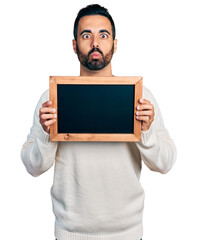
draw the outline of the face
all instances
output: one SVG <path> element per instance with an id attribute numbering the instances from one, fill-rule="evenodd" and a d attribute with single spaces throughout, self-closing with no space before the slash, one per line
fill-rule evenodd
<path id="1" fill-rule="evenodd" d="M 116 40 L 113 40 L 111 23 L 106 17 L 98 15 L 91 16 L 86 16 L 80 19 L 78 27 L 77 42 L 73 39 L 73 46 L 75 53 L 77 53 L 79 61 L 82 65 L 90 70 L 100 70 L 107 66 L 111 61 L 113 54 L 116 50 Z"/>

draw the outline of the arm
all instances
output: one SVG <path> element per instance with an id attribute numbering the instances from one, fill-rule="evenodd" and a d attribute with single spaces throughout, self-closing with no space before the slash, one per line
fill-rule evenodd
<path id="1" fill-rule="evenodd" d="M 50 128 L 46 126 L 45 130 L 48 130 L 48 132 L 44 131 L 43 126 L 39 123 L 41 122 L 40 109 L 42 109 L 42 106 L 44 102 L 48 99 L 48 91 L 43 94 L 38 103 L 35 110 L 33 122 L 33 126 L 32 126 L 29 134 L 25 143 L 23 144 L 21 152 L 21 157 L 24 164 L 28 172 L 33 176 L 38 176 L 48 170 L 53 164 L 55 159 L 57 147 L 57 142 L 50 142 L 49 137 L 50 137 L 49 132 Z"/>
<path id="2" fill-rule="evenodd" d="M 149 128 L 143 131 L 142 127 L 142 138 L 140 142 L 135 142 L 140 152 L 141 158 L 144 162 L 151 170 L 159 172 L 164 174 L 168 172 L 173 166 L 176 159 L 176 149 L 175 145 L 168 132 L 164 125 L 162 116 L 158 105 L 156 101 L 150 91 L 148 91 L 145 87 L 144 92 L 144 97 L 155 107 L 153 112 L 154 118 L 150 120 L 150 124 Z M 143 126 L 143 121 L 142 124 Z"/>

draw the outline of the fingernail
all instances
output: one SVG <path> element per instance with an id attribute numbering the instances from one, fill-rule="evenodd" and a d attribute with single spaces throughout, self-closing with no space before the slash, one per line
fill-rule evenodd
<path id="1" fill-rule="evenodd" d="M 140 106 L 138 104 L 137 109 L 140 110 Z"/>
<path id="2" fill-rule="evenodd" d="M 136 115 L 139 115 L 139 112 L 137 110 Z"/>
<path id="3" fill-rule="evenodd" d="M 54 118 L 58 117 L 56 116 L 58 115 L 54 114 Z"/>

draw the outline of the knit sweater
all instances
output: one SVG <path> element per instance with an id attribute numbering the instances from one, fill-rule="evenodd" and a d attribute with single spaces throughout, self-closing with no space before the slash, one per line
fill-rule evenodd
<path id="1" fill-rule="evenodd" d="M 155 117 L 148 131 L 142 132 L 142 137 L 140 142 L 51 142 L 47 133 L 43 129 L 39 121 L 39 110 L 44 102 L 50 99 L 48 89 L 41 97 L 35 110 L 33 124 L 27 139 L 22 148 L 21 153 L 22 160 L 27 170 L 31 175 L 38 176 L 46 171 L 54 165 L 54 180 L 51 190 L 51 194 L 54 214 L 56 218 L 55 225 L 55 237 L 59 240 L 139 240 L 142 236 L 143 229 L 142 224 L 144 197 L 144 191 L 140 183 L 140 177 L 142 161 L 152 170 L 162 173 L 167 173 L 172 167 L 176 158 L 176 148 L 165 127 L 163 121 L 158 105 L 152 94 L 147 88 L 143 87 L 143 98 L 147 99 L 154 105 L 155 111 Z"/>

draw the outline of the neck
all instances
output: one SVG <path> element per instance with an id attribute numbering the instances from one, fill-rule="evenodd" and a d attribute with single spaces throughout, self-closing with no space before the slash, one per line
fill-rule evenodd
<path id="1" fill-rule="evenodd" d="M 106 67 L 100 70 L 96 71 L 90 70 L 85 67 L 84 66 L 80 64 L 80 76 L 88 76 L 103 77 L 110 77 L 112 76 L 112 72 L 111 63 L 109 63 Z"/>

